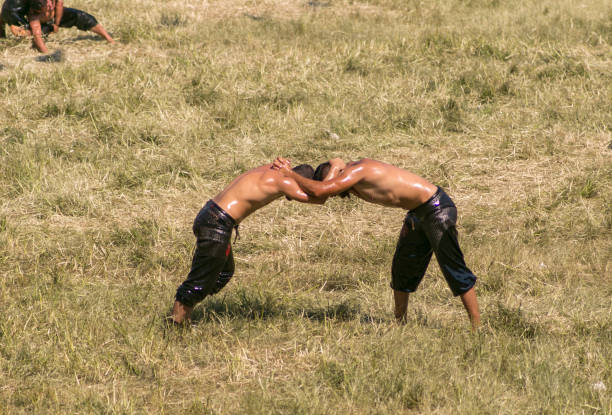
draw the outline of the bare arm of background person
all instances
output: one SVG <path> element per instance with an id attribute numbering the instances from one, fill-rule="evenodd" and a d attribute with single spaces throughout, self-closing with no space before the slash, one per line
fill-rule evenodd
<path id="1" fill-rule="evenodd" d="M 56 33 L 59 31 L 59 28 L 63 14 L 63 0 L 57 0 L 55 10 L 55 14 L 53 26 L 53 32 Z"/>
<path id="2" fill-rule="evenodd" d="M 44 53 L 48 53 L 48 50 L 42 38 L 42 32 L 40 20 L 38 17 L 34 16 L 30 18 L 29 22 L 33 38 L 32 39 L 32 44 L 39 52 Z"/>

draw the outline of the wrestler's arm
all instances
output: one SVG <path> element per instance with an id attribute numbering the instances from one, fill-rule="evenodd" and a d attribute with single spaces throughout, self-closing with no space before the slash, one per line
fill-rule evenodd
<path id="1" fill-rule="evenodd" d="M 57 33 L 59 30 L 59 28 L 63 14 L 63 0 L 57 0 L 55 10 L 55 16 L 53 26 L 53 32 Z"/>
<path id="2" fill-rule="evenodd" d="M 360 181 L 363 177 L 363 167 L 359 165 L 346 168 L 340 175 L 333 179 L 321 182 L 305 178 L 294 172 L 286 165 L 278 166 L 279 171 L 287 177 L 294 179 L 303 190 L 310 195 L 320 198 L 325 198 L 343 193 L 348 190 Z M 276 163 L 274 168 L 277 168 Z"/>
<path id="3" fill-rule="evenodd" d="M 324 204 L 327 198 L 317 197 L 308 194 L 304 192 L 296 182 L 290 178 L 286 177 L 279 178 L 280 182 L 279 186 L 281 191 L 288 199 L 292 200 L 296 200 L 303 203 L 318 204 Z"/>
<path id="4" fill-rule="evenodd" d="M 34 46 L 39 52 L 43 53 L 47 53 L 48 51 L 44 42 L 42 38 L 42 31 L 41 27 L 40 20 L 37 15 L 29 17 L 29 22 L 33 38 L 32 41 Z"/>

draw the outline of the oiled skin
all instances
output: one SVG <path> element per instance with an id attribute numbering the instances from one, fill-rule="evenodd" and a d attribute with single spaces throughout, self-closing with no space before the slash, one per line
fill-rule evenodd
<path id="1" fill-rule="evenodd" d="M 213 198 L 214 202 L 226 212 L 238 223 L 256 210 L 283 196 L 302 202 L 321 204 L 324 200 L 309 195 L 302 191 L 294 179 L 286 177 L 276 170 L 271 169 L 272 165 L 268 164 L 251 170 L 242 174 L 233 180 L 226 188 Z"/>
<path id="2" fill-rule="evenodd" d="M 277 170 L 272 170 L 272 163 L 248 171 L 235 178 L 226 188 L 214 197 L 213 201 L 235 220 L 238 224 L 254 211 L 283 196 L 293 200 L 297 200 L 304 203 L 323 204 L 325 199 L 311 196 L 301 190 L 296 181 L 283 175 Z M 173 306 L 171 319 L 174 323 L 181 324 L 190 319 L 193 307 L 187 306 L 176 300 Z"/>
<path id="3" fill-rule="evenodd" d="M 316 197 L 326 198 L 348 191 L 369 202 L 390 207 L 395 207 L 410 210 L 415 208 L 428 200 L 436 192 L 437 187 L 425 179 L 409 171 L 375 160 L 365 158 L 358 161 L 346 163 L 336 178 L 319 182 L 296 175 L 290 168 L 290 164 L 283 159 L 279 159 L 274 163 L 274 167 L 279 169 L 285 175 L 297 181 L 301 188 L 307 193 Z"/>
<path id="4" fill-rule="evenodd" d="M 385 206 L 412 210 L 429 200 L 437 192 L 437 187 L 425 179 L 409 171 L 378 161 L 366 158 L 345 164 L 341 159 L 333 159 L 329 161 L 331 165 L 339 170 L 338 176 L 321 182 L 310 180 L 295 174 L 291 169 L 289 160 L 278 158 L 273 162 L 273 168 L 277 169 L 287 176 L 295 179 L 302 189 L 307 193 L 316 197 L 323 198 L 341 194 L 347 191 L 369 202 Z M 467 312 L 474 330 L 480 326 L 480 313 L 476 294 L 474 287 L 459 296 Z M 394 290 L 394 299 L 395 305 L 394 314 L 398 322 L 405 322 L 408 302 L 409 293 Z"/>

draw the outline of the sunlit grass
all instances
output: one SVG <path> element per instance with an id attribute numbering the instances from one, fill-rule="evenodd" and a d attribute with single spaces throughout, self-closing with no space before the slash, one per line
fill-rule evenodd
<path id="1" fill-rule="evenodd" d="M 62 50 L 60 62 L 40 62 L 28 42 L 9 38 L 0 43 L 0 363 L 0 412 L 15 413 L 384 413 L 609 413 L 612 409 L 611 244 L 612 216 L 612 8 L 606 2 L 420 1 L 392 0 L 299 2 L 219 1 L 178 3 L 95 1 L 67 4 L 93 13 L 119 42 L 114 47 L 75 30 L 63 30 L 46 41 L 51 51 Z M 323 207 L 279 201 L 254 214 L 241 224 L 241 237 L 234 245 L 237 273 L 225 289 L 196 308 L 192 330 L 165 331 L 162 325 L 177 287 L 188 272 L 193 248 L 192 221 L 202 204 L 238 174 L 280 155 L 312 165 L 336 156 L 348 159 L 371 157 L 407 168 L 446 188 L 459 208 L 460 241 L 469 266 L 476 271 L 484 328 L 473 335 L 459 300 L 453 297 L 433 262 L 418 293 L 411 297 L 407 325 L 398 327 L 391 316 L 390 263 L 404 213 L 354 200 L 331 200 Z"/>

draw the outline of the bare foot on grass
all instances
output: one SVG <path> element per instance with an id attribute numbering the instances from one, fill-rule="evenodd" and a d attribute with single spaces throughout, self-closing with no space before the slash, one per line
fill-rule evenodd
<path id="1" fill-rule="evenodd" d="M 101 24 L 97 24 L 97 25 L 91 28 L 90 30 L 105 39 L 108 43 L 113 44 L 115 43 L 114 39 L 111 37 Z"/>

